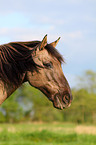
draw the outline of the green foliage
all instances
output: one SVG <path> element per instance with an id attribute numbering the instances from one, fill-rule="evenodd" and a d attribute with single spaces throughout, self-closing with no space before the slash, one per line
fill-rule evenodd
<path id="1" fill-rule="evenodd" d="M 16 94 L 17 94 L 15 91 L 14 95 L 13 95 L 4 102 L 1 106 L 4 119 L 4 122 L 17 122 L 21 120 L 19 119 L 21 119 L 23 115 L 23 111 L 21 107 L 17 101 L 16 100 Z M 0 117 L 1 119 L 1 114 Z"/>
<path id="2" fill-rule="evenodd" d="M 79 88 L 87 89 L 86 90 L 90 93 L 96 93 L 96 72 L 94 72 L 90 70 L 86 71 L 85 71 L 84 75 L 81 77 L 79 77 L 79 83 L 80 81 Z"/>
<path id="3" fill-rule="evenodd" d="M 92 123 L 96 123 L 96 94 L 89 94 L 86 90 L 82 89 L 80 90 L 72 90 L 72 94 L 73 92 L 74 99 L 70 108 L 64 111 L 64 114 L 66 121 L 70 120 L 71 122 L 82 123 L 88 123 L 88 122 Z"/>
<path id="4" fill-rule="evenodd" d="M 6 122 L 5 121 L 5 117 L 3 113 L 1 111 L 0 114 L 0 123 Z"/>

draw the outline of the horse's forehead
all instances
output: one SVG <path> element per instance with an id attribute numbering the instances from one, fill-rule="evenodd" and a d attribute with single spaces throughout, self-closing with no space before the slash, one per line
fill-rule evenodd
<path id="1" fill-rule="evenodd" d="M 38 57 L 40 59 L 51 59 L 52 57 L 48 52 L 46 49 L 42 49 L 44 50 L 39 51 L 36 53 L 36 57 Z"/>

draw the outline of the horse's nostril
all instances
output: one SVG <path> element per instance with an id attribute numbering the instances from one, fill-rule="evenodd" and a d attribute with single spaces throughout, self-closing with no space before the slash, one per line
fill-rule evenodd
<path id="1" fill-rule="evenodd" d="M 70 96 L 68 95 L 64 95 L 63 100 L 64 104 L 68 105 L 70 101 Z"/>

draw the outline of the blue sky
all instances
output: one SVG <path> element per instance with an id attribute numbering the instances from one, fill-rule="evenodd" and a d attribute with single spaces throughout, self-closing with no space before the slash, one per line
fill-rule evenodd
<path id="1" fill-rule="evenodd" d="M 42 40 L 45 34 L 48 34 L 48 42 L 51 42 L 55 40 L 60 36 L 62 38 L 57 46 L 57 48 L 64 57 L 66 62 L 67 63 L 62 66 L 63 67 L 63 71 L 69 81 L 69 82 L 72 88 L 76 83 L 76 77 L 82 75 L 83 72 L 90 69 L 94 71 L 96 71 L 96 0 L 58 0 L 60 1 L 54 0 L 16 0 L 17 1 L 9 0 L 4 0 L 2 1 L 0 0 L 0 44 L 6 43 L 12 41 L 23 41 Z"/>

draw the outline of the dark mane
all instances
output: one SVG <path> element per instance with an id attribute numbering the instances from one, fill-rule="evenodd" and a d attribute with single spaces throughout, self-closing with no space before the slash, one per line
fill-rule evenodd
<path id="1" fill-rule="evenodd" d="M 14 43 L 10 43 L 3 45 L 0 46 L 0 80 L 1 78 L 4 82 L 9 83 L 18 84 L 20 80 L 21 81 L 23 73 L 27 70 L 33 70 L 33 71 L 37 69 L 37 65 L 35 63 L 32 58 L 32 50 L 28 49 L 30 47 L 30 43 L 31 43 L 32 43 L 32 48 L 33 47 L 35 47 L 36 43 L 33 43 L 31 42 L 27 43 L 19 42 L 21 43 L 18 42 Z"/>
<path id="2" fill-rule="evenodd" d="M 22 80 L 22 76 L 24 72 L 29 70 L 33 71 L 35 71 L 33 70 L 38 71 L 38 69 L 37 65 L 33 60 L 32 55 L 33 51 L 36 51 L 36 46 L 41 44 L 41 42 L 39 41 L 33 41 L 29 42 L 17 42 L 9 43 L 4 45 L 0 45 L 0 80 L 1 78 L 4 82 L 9 83 L 17 84 Z M 54 48 L 49 44 L 47 44 L 47 46 L 45 48 L 52 56 L 57 58 L 61 63 L 63 62 L 63 58 L 62 57 L 55 48 Z"/>

